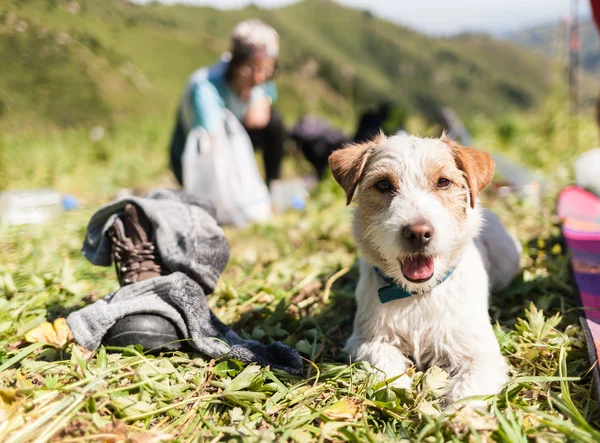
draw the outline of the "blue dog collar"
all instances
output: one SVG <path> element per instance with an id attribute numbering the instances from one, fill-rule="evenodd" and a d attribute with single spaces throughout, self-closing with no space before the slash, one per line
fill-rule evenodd
<path id="1" fill-rule="evenodd" d="M 378 268 L 374 267 L 376 272 L 389 286 L 384 286 L 378 289 L 379 298 L 382 304 L 392 301 L 407 298 L 417 294 L 419 292 L 409 292 L 403 287 L 397 286 L 391 278 L 387 276 Z M 439 285 L 448 279 L 457 267 L 454 267 L 447 272 L 438 284 Z"/>

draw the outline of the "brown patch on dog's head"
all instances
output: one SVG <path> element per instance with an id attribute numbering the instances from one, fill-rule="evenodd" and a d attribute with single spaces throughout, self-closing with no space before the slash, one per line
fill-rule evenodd
<path id="1" fill-rule="evenodd" d="M 487 184 L 491 181 L 494 173 L 495 165 L 493 160 L 489 154 L 475 149 L 462 146 L 451 139 L 445 134 L 439 139 L 449 146 L 454 157 L 457 167 L 464 173 L 469 189 L 471 208 L 475 207 L 476 198 Z"/>
<path id="2" fill-rule="evenodd" d="M 329 157 L 329 164 L 333 175 L 336 180 L 346 192 L 347 200 L 347 205 L 351 204 L 353 196 L 360 181 L 366 163 L 371 152 L 386 137 L 380 133 L 375 139 L 358 144 L 349 145 L 341 149 L 334 151 Z"/>
<path id="3" fill-rule="evenodd" d="M 468 183 L 462 170 L 457 167 L 453 152 L 449 151 L 444 153 L 425 165 L 425 173 L 433 195 L 439 200 L 446 209 L 455 222 L 462 223 L 466 218 L 467 214 L 466 209 L 469 203 Z M 447 187 L 439 187 L 440 180 L 448 180 L 449 184 Z"/>
<path id="4" fill-rule="evenodd" d="M 370 165 L 363 175 L 360 191 L 356 198 L 359 209 L 359 215 L 364 226 L 366 227 L 370 225 L 372 217 L 379 213 L 388 207 L 393 199 L 399 191 L 399 187 L 400 177 L 397 170 L 389 167 L 389 165 L 377 165 L 376 163 Z M 378 189 L 376 185 L 381 180 L 387 181 L 390 185 L 389 189 L 383 190 Z"/>

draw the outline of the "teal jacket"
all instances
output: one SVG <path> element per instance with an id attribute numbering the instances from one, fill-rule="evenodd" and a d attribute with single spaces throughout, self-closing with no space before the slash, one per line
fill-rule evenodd
<path id="1" fill-rule="evenodd" d="M 250 98 L 246 101 L 241 100 L 229 87 L 224 79 L 231 56 L 227 52 L 216 65 L 202 68 L 193 73 L 188 80 L 180 105 L 182 124 L 186 132 L 196 127 L 203 127 L 208 133 L 215 133 L 223 123 L 224 116 L 223 109 L 229 109 L 242 123 L 248 107 L 252 102 L 267 95 L 274 103 L 277 98 L 277 91 L 274 82 L 270 81 L 264 84 L 255 86 L 251 91 Z"/>

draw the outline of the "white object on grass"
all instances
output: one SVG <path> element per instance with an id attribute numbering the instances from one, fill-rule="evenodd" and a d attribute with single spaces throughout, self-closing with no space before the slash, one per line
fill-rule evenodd
<path id="1" fill-rule="evenodd" d="M 600 196 L 600 148 L 595 148 L 581 154 L 574 163 L 575 177 L 575 182 L 577 186 L 588 189 Z"/>
<path id="2" fill-rule="evenodd" d="M 271 216 L 271 203 L 268 189 L 261 177 L 255 159 L 252 143 L 245 129 L 231 112 L 224 110 L 225 118 L 222 128 L 211 136 L 201 127 L 195 128 L 188 134 L 182 160 L 183 183 L 185 191 L 193 195 L 211 200 L 215 204 L 217 212 L 217 223 L 222 224 L 232 224 L 238 227 L 243 227 L 254 222 L 267 221 Z"/>
<path id="3" fill-rule="evenodd" d="M 6 191 L 0 194 L 0 220 L 9 225 L 36 224 L 41 224 L 59 215 L 63 212 L 62 197 L 60 193 L 50 188 L 41 188 L 43 189 Z"/>
<path id="4" fill-rule="evenodd" d="M 301 210 L 304 209 L 308 195 L 305 182 L 301 177 L 296 179 L 278 180 L 273 180 L 270 185 L 271 195 L 275 211 L 281 213 L 289 209 Z"/>

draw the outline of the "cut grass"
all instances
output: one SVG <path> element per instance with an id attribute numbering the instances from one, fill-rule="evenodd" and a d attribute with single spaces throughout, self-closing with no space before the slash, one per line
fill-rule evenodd
<path id="1" fill-rule="evenodd" d="M 497 439 L 514 442 L 528 439 L 598 441 L 597 427 L 588 424 L 597 413 L 583 336 L 573 314 L 572 288 L 561 280 L 567 275 L 567 260 L 552 238 L 552 224 L 524 252 L 525 272 L 507 292 L 494 300 L 492 314 L 503 321 L 495 327 L 502 349 L 511 364 L 512 381 L 492 403 L 494 417 L 467 410 L 440 414 L 438 397 L 445 373 L 434 367 L 425 373 L 410 371 L 415 381 L 412 392 L 391 388 L 377 381 L 364 363 L 346 364 L 340 349 L 350 332 L 354 304 L 353 291 L 357 277 L 356 252 L 349 233 L 349 215 L 331 181 L 322 184 L 305 213 L 283 215 L 267 225 L 251 227 L 248 232 L 227 231 L 234 254 L 215 293 L 209 297 L 213 310 L 244 336 L 267 342 L 280 339 L 301 351 L 311 375 L 306 379 L 233 361 L 213 362 L 196 355 L 177 353 L 156 357 L 144 355 L 134 348 L 101 350 L 89 356 L 72 344 L 61 350 L 49 345 L 22 343 L 24 333 L 47 319 L 52 320 L 117 288 L 112 269 L 91 267 L 78 253 L 82 231 L 90 212 L 65 214 L 59 223 L 42 227 L 11 228 L 2 232 L 2 298 L 0 378 L 2 405 L 1 442 L 44 441 L 51 437 L 65 441 L 85 441 L 85 436 L 145 434 L 145 438 L 167 435 L 178 441 L 212 440 L 279 441 L 349 440 L 354 442 L 404 438 L 424 441 Z M 542 314 L 530 301 L 545 307 L 549 313 L 560 311 L 566 316 Z M 330 288 L 329 303 L 323 301 L 324 288 Z M 349 268 L 341 277 L 338 271 Z"/>
<path id="2" fill-rule="evenodd" d="M 233 255 L 209 304 L 216 314 L 243 336 L 269 343 L 277 339 L 297 348 L 306 360 L 307 378 L 303 379 L 266 368 L 229 361 L 208 361 L 199 355 L 175 353 L 158 356 L 145 355 L 135 348 L 98 350 L 90 355 L 71 343 L 64 347 L 24 342 L 25 333 L 47 320 L 54 321 L 118 288 L 112 268 L 92 267 L 79 253 L 86 223 L 95 208 L 112 197 L 119 186 L 164 184 L 164 137 L 157 137 L 157 126 L 148 124 L 107 135 L 105 161 L 98 162 L 86 134 L 61 133 L 46 140 L 12 140 L 10 145 L 36 143 L 40 157 L 28 159 L 17 149 L 3 151 L 27 171 L 28 181 L 7 168 L 7 186 L 51 184 L 82 197 L 89 205 L 42 226 L 0 227 L 0 442 L 49 441 L 158 441 L 163 438 L 178 441 L 409 441 L 599 441 L 598 407 L 591 389 L 590 367 L 565 255 L 555 217 L 552 195 L 538 213 L 514 200 L 485 199 L 524 243 L 523 271 L 510 288 L 492 298 L 491 314 L 499 343 L 510 364 L 511 380 L 499 395 L 490 399 L 492 414 L 482 414 L 467 408 L 444 413 L 439 399 L 446 377 L 444 370 L 408 371 L 414 381 L 413 390 L 399 390 L 378 381 L 367 363 L 347 364 L 341 349 L 351 330 L 354 307 L 353 293 L 358 277 L 356 248 L 350 233 L 350 211 L 344 207 L 342 191 L 328 178 L 313 193 L 305 211 L 277 216 L 272 222 L 243 231 L 226 229 Z M 562 163 L 570 161 L 578 152 L 563 152 L 564 129 L 542 147 Z M 58 145 L 63 151 L 61 162 L 72 166 L 48 183 L 51 164 L 44 162 Z M 531 140 L 543 139 L 533 118 L 528 128 L 521 122 Z M 536 155 L 533 141 L 521 152 Z M 138 173 L 123 176 L 120 167 Z M 547 171 L 556 166 L 549 161 L 542 168 Z M 592 134 L 587 122 L 581 134 Z M 559 176 L 559 185 L 569 178 Z M 79 151 L 79 162 L 72 158 Z"/>

